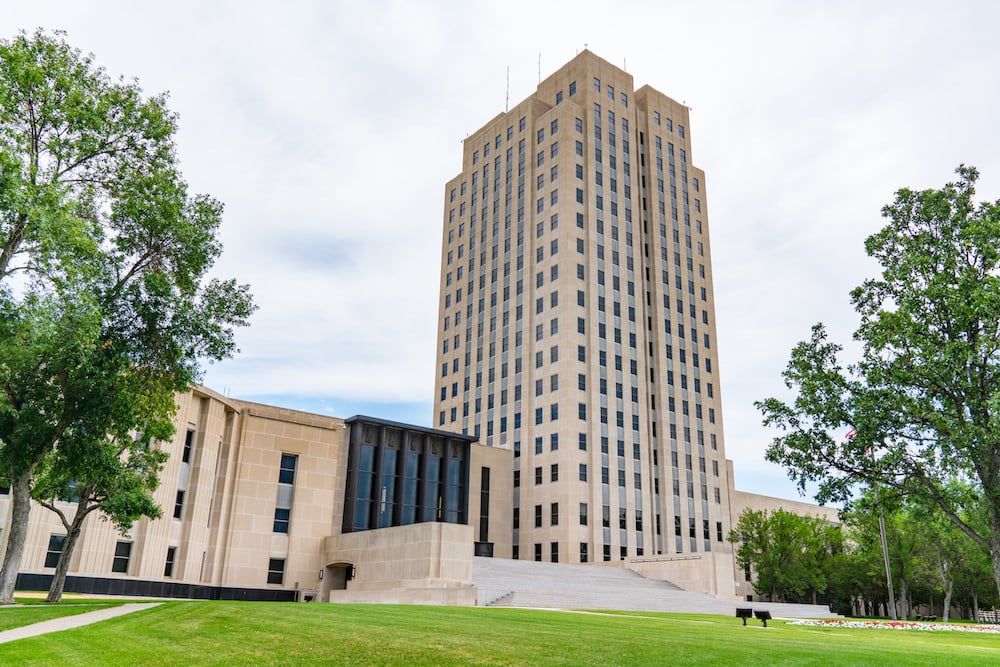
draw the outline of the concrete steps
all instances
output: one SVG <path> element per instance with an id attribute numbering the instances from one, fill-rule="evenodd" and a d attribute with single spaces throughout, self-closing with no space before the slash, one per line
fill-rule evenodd
<path id="1" fill-rule="evenodd" d="M 826 606 L 777 603 L 746 603 L 720 599 L 703 593 L 683 590 L 667 582 L 647 579 L 627 569 L 609 566 L 564 564 L 476 557 L 473 563 L 473 578 L 481 606 L 650 611 L 734 615 L 738 606 L 769 610 L 774 617 L 834 617 Z"/>

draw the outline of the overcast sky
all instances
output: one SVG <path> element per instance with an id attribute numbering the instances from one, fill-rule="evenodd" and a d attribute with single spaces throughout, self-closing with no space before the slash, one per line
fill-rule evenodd
<path id="1" fill-rule="evenodd" d="M 692 162 L 706 171 L 727 457 L 733 458 L 738 489 L 796 498 L 784 471 L 762 460 L 769 437 L 752 402 L 785 392 L 780 376 L 792 348 L 818 320 L 827 324 L 834 339 L 847 343 L 857 323 L 847 292 L 877 268 L 864 254 L 863 240 L 882 225 L 880 210 L 898 187 L 929 188 L 944 185 L 960 162 L 980 167 L 979 199 L 1000 199 L 1000 39 L 1000 2 L 680 2 L 664 0 L 601 2 L 343 1 L 135 2 L 0 0 L 0 37 L 39 27 L 66 30 L 68 40 L 116 76 L 136 77 L 148 93 L 170 92 L 170 107 L 180 114 L 179 152 L 192 192 L 209 193 L 227 204 L 222 235 L 226 251 L 217 272 L 250 283 L 261 309 L 239 337 L 241 355 L 206 369 L 205 384 L 231 396 L 344 417 L 360 413 L 427 426 L 432 418 L 437 297 L 444 183 L 461 171 L 461 140 L 504 109 L 508 69 L 511 106 L 531 94 L 539 82 L 585 47 L 691 108 Z"/>

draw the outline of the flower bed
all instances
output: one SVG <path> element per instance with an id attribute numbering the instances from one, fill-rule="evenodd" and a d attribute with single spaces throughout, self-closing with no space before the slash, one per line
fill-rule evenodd
<path id="1" fill-rule="evenodd" d="M 789 625 L 798 625 L 833 628 L 876 629 L 897 630 L 938 631 L 966 632 L 1000 634 L 1000 625 L 976 625 L 950 624 L 928 622 L 894 621 L 823 620 L 802 619 L 788 622 Z"/>

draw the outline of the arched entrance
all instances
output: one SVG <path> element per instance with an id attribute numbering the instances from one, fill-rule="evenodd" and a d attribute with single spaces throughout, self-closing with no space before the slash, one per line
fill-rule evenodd
<path id="1" fill-rule="evenodd" d="M 329 564 L 324 568 L 323 589 L 323 599 L 329 601 L 330 597 L 330 591 L 347 589 L 347 582 L 353 579 L 354 571 L 354 567 L 353 563 L 339 562 Z"/>

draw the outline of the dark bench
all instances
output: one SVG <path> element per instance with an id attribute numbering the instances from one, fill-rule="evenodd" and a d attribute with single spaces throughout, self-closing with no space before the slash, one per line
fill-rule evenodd
<path id="1" fill-rule="evenodd" d="M 773 619 L 769 610 L 754 610 L 751 608 L 740 608 L 738 607 L 735 614 L 737 618 L 741 618 L 745 627 L 747 624 L 747 619 L 755 617 L 763 622 L 763 627 L 767 627 L 767 621 Z"/>

